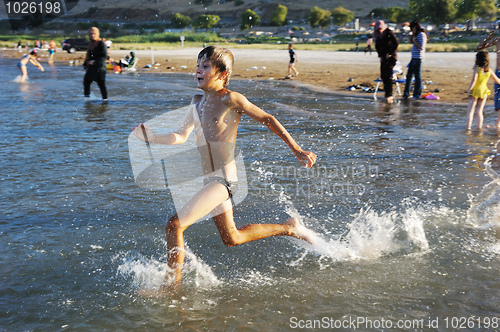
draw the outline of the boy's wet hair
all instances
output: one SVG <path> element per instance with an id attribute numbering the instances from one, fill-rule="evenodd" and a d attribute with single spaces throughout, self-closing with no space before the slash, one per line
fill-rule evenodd
<path id="1" fill-rule="evenodd" d="M 475 65 L 483 69 L 485 72 L 489 70 L 489 59 L 488 52 L 484 51 L 480 51 L 476 54 L 476 58 Z"/>
<path id="2" fill-rule="evenodd" d="M 226 71 L 227 75 L 224 81 L 224 87 L 227 87 L 229 80 L 231 74 L 234 66 L 234 57 L 232 53 L 229 49 L 216 46 L 208 46 L 201 51 L 198 56 L 198 62 L 204 58 L 212 63 L 219 73 Z"/>

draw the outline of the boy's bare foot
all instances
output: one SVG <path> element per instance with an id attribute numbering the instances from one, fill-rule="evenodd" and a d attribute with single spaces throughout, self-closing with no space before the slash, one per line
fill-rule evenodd
<path id="1" fill-rule="evenodd" d="M 302 225 L 296 217 L 291 217 L 288 221 L 283 224 L 287 225 L 292 226 L 291 234 L 290 235 L 296 238 L 304 240 L 311 244 L 314 244 L 315 242 L 314 238 L 308 229 Z"/>

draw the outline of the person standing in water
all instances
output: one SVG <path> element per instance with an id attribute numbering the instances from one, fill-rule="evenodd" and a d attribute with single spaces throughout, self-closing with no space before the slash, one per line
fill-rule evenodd
<path id="1" fill-rule="evenodd" d="M 316 161 L 316 155 L 301 148 L 278 120 L 250 102 L 242 94 L 228 90 L 227 87 L 234 63 L 233 54 L 226 48 L 208 46 L 201 51 L 198 56 L 196 75 L 198 88 L 203 90 L 204 94 L 194 96 L 184 120 L 176 132 L 165 134 L 152 133 L 146 125 L 140 124 L 133 130 L 133 134 L 141 140 L 155 144 L 175 145 L 184 143 L 193 130 L 201 159 L 204 176 L 204 186 L 174 215 L 166 223 L 166 233 L 169 273 L 166 280 L 173 280 L 174 287 L 180 283 L 182 276 L 182 267 L 184 259 L 184 231 L 197 220 L 210 212 L 224 244 L 228 246 L 235 246 L 248 242 L 273 236 L 290 236 L 312 242 L 306 228 L 300 224 L 298 219 L 293 217 L 281 224 L 251 224 L 238 229 L 235 225 L 231 198 L 237 189 L 237 172 L 234 157 L 238 125 L 242 115 L 247 115 L 267 126 L 287 144 L 299 162 L 306 167 L 312 167 Z"/>
<path id="2" fill-rule="evenodd" d="M 100 89 L 103 101 L 107 101 L 108 96 L 105 82 L 106 76 L 107 47 L 101 39 L 99 35 L 99 29 L 96 27 L 92 27 L 89 31 L 89 35 L 90 41 L 85 60 L 83 65 L 86 70 L 86 73 L 84 77 L 84 93 L 85 97 L 90 97 L 90 86 L 93 81 L 97 82 Z"/>
<path id="3" fill-rule="evenodd" d="M 467 130 L 470 130 L 473 122 L 474 113 L 476 114 L 477 120 L 477 128 L 482 131 L 484 117 L 483 114 L 483 110 L 487 100 L 487 96 L 491 94 L 491 91 L 487 88 L 487 84 L 490 77 L 498 84 L 500 84 L 500 80 L 494 72 L 489 67 L 489 57 L 487 52 L 483 51 L 479 51 L 476 55 L 476 59 L 471 82 L 468 90 L 469 100 L 469 104 L 467 116 Z"/>
<path id="4" fill-rule="evenodd" d="M 495 73 L 497 77 L 500 77 L 500 37 L 498 34 L 500 31 L 500 23 L 497 28 L 490 32 L 490 34 L 477 46 L 477 51 L 484 50 L 490 47 L 495 46 L 496 55 L 496 66 Z M 494 102 L 495 108 L 497 112 L 497 118 L 495 126 L 500 131 L 500 84 L 494 83 Z"/>
<path id="5" fill-rule="evenodd" d="M 51 64 L 55 63 L 54 62 L 54 57 L 56 50 L 57 47 L 55 41 L 52 39 L 50 39 L 48 46 L 49 46 L 48 50 L 49 54 L 49 59 L 48 63 Z"/>
<path id="6" fill-rule="evenodd" d="M 292 71 L 295 77 L 300 73 L 295 69 L 295 63 L 298 62 L 298 56 L 293 49 L 293 45 L 294 44 L 290 43 L 288 49 L 289 47 L 289 53 L 290 59 L 288 67 L 288 74 L 286 77 L 286 79 L 291 79 L 291 77 Z"/>
<path id="7" fill-rule="evenodd" d="M 38 61 L 36 57 L 38 53 L 36 49 L 35 49 L 30 52 L 30 54 L 26 54 L 18 61 L 17 65 L 20 70 L 22 74 L 21 78 L 18 82 L 25 82 L 28 76 L 27 71 L 27 64 L 30 63 L 34 65 L 43 72 L 44 72 L 44 68 L 43 67 Z"/>

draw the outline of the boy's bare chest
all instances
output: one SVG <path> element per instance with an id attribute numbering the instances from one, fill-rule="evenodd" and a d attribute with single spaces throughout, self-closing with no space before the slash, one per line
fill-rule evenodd
<path id="1" fill-rule="evenodd" d="M 232 109 L 227 107 L 221 103 L 205 103 L 207 104 L 200 103 L 198 109 L 198 115 L 202 126 L 207 125 L 211 126 L 219 124 L 227 123 L 234 120 L 239 114 Z"/>
<path id="2" fill-rule="evenodd" d="M 199 121 L 200 121 L 200 126 L 203 131 L 205 138 L 209 140 L 215 140 L 219 141 L 233 138 L 237 130 L 240 117 L 240 114 L 233 109 L 227 107 L 222 104 L 206 104 L 200 103 L 197 108 Z"/>

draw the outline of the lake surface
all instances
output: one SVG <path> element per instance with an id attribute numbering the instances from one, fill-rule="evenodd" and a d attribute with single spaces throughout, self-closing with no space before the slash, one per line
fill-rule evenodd
<path id="1" fill-rule="evenodd" d="M 388 106 L 370 99 L 358 99 L 315 92 L 279 81 L 256 82 L 231 80 L 230 87 L 278 118 L 302 147 L 319 155 L 317 165 L 308 171 L 300 166 L 284 143 L 263 125 L 247 117 L 241 121 L 238 137 L 248 186 L 246 194 L 234 210 L 237 226 L 258 222 L 281 222 L 295 215 L 318 236 L 315 247 L 290 238 L 271 238 L 230 248 L 224 246 L 211 219 L 196 223 L 184 233 L 188 250 L 182 288 L 171 296 L 144 298 L 137 291 L 160 286 L 166 267 L 164 221 L 175 212 L 175 204 L 165 191 L 140 188 L 134 181 L 129 150 L 129 133 L 138 124 L 187 106 L 197 89 L 192 75 L 160 74 L 108 74 L 109 103 L 101 103 L 97 85 L 93 83 L 91 101 L 83 99 L 83 69 L 60 64 L 47 68 L 43 73 L 28 65 L 29 83 L 12 83 L 19 73 L 13 60 L 0 59 L 4 81 L 0 83 L 2 106 L 0 236 L 0 329 L 7 331 L 113 331 L 117 330 L 208 331 L 282 331 L 306 328 L 387 331 L 456 330 L 464 326 L 476 330 L 498 330 L 500 294 L 500 182 L 497 149 L 498 135 L 492 131 L 466 133 L 465 128 L 466 107 L 426 102 Z M 487 123 L 493 123 L 496 118 L 490 101 L 485 112 Z"/>

